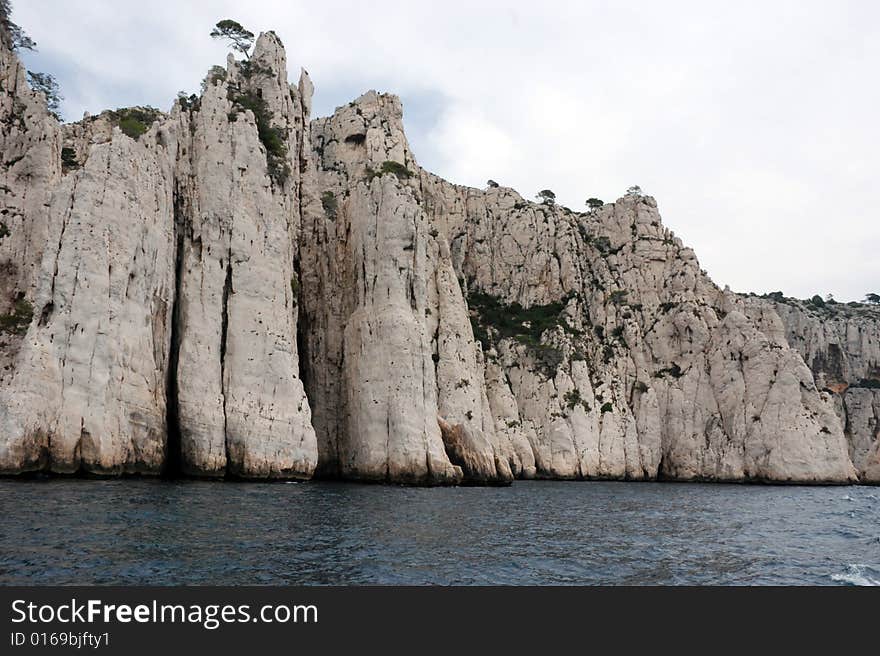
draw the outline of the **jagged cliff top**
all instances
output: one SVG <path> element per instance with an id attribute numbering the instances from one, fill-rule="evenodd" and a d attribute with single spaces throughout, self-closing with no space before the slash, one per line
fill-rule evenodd
<path id="1" fill-rule="evenodd" d="M 827 319 L 838 317 L 847 318 L 863 318 L 871 321 L 880 320 L 880 304 L 875 303 L 851 301 L 847 302 L 839 302 L 832 299 L 826 300 L 817 295 L 809 299 L 800 299 L 785 296 L 782 292 L 772 292 L 767 294 L 746 293 L 742 296 L 763 299 L 779 304 L 788 305 L 820 318 Z"/>
<path id="2" fill-rule="evenodd" d="M 530 202 L 511 189 L 491 184 L 484 190 L 452 184 L 418 166 L 404 133 L 400 99 L 370 91 L 328 117 L 310 120 L 312 84 L 304 72 L 297 86 L 288 84 L 284 49 L 275 35 L 261 34 L 251 59 L 211 71 L 202 96 L 179 99 L 168 115 L 141 108 L 114 111 L 61 128 L 22 80 L 22 67 L 9 52 L 2 53 L 3 119 L 13 126 L 0 134 L 3 150 L 18 159 L 2 167 L 9 236 L 0 241 L 0 258 L 10 274 L 0 279 L 0 315 L 13 307 L 14 330 L 0 348 L 0 471 L 155 473 L 169 467 L 197 477 L 301 478 L 319 474 L 366 480 L 433 484 L 507 482 L 516 477 L 847 482 L 880 476 L 873 387 L 878 333 L 860 322 L 820 320 L 797 306 L 720 290 L 700 268 L 695 253 L 662 224 L 655 200 L 636 191 L 587 212 L 574 212 L 552 201 Z"/>

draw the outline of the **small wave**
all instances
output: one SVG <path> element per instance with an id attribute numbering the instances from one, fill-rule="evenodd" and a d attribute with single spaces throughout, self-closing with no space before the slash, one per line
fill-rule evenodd
<path id="1" fill-rule="evenodd" d="M 857 500 L 855 499 L 851 496 L 847 494 L 843 498 L 842 496 L 842 500 L 847 501 L 853 501 Z"/>
<path id="2" fill-rule="evenodd" d="M 871 569 L 868 565 L 852 564 L 847 566 L 847 572 L 843 574 L 832 574 L 831 579 L 836 582 L 848 585 L 861 586 L 880 586 L 880 580 L 871 576 L 872 572 L 866 571 Z"/>

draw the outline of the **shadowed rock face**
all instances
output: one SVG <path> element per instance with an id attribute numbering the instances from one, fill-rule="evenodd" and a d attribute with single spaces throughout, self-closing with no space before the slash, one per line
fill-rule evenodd
<path id="1" fill-rule="evenodd" d="M 633 194 L 588 213 L 528 202 L 510 188 L 472 189 L 451 184 L 419 168 L 404 135 L 398 98 L 369 92 L 326 118 L 310 120 L 312 85 L 306 74 L 289 86 L 284 49 L 274 33 L 260 36 L 250 63 L 228 61 L 225 75 L 214 75 L 201 98 L 176 103 L 170 114 L 110 112 L 60 127 L 26 83 L 14 53 L 0 51 L 0 130 L 3 221 L 10 233 L 0 241 L 0 472 L 180 473 L 207 477 L 307 478 L 313 475 L 416 484 L 507 484 L 514 478 L 732 480 L 832 483 L 880 479 L 878 455 L 878 317 L 867 309 L 844 321 L 808 313 L 806 307 L 722 292 L 700 269 L 694 253 L 662 225 L 654 199 Z M 125 116 L 142 117 L 143 135 L 119 129 Z"/>

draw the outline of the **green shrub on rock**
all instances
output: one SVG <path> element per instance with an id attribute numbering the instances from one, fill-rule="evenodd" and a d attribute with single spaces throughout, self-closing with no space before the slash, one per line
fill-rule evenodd
<path id="1" fill-rule="evenodd" d="M 61 160 L 63 173 L 79 168 L 80 164 L 77 160 L 75 150 L 71 147 L 63 147 L 61 151 Z"/>
<path id="2" fill-rule="evenodd" d="M 121 131 L 127 136 L 135 140 L 147 132 L 154 122 L 160 118 L 162 114 L 158 109 L 151 107 L 130 107 L 128 108 L 120 108 L 107 112 L 108 116 L 113 123 L 119 126 Z"/>
<path id="3" fill-rule="evenodd" d="M 18 299 L 15 304 L 12 312 L 5 314 L 0 314 L 0 333 L 5 333 L 17 335 L 22 335 L 26 333 L 33 317 L 33 307 L 30 302 L 25 299 Z"/>
<path id="4" fill-rule="evenodd" d="M 218 82 L 227 80 L 227 70 L 219 65 L 213 65 L 206 75 L 201 84 L 201 91 L 203 95 L 209 88 Z"/>
<path id="5" fill-rule="evenodd" d="M 556 195 L 553 191 L 548 189 L 540 190 L 536 196 L 536 197 L 542 204 L 550 206 L 554 205 L 556 201 Z"/>
<path id="6" fill-rule="evenodd" d="M 544 305 L 535 305 L 525 309 L 517 302 L 509 304 L 494 296 L 482 292 L 472 291 L 467 298 L 474 338 L 482 343 L 484 348 L 488 348 L 502 339 L 511 338 L 526 346 L 542 366 L 545 372 L 554 372 L 564 359 L 563 353 L 554 346 L 541 343 L 541 338 L 546 331 L 560 327 L 564 328 L 565 321 L 562 315 L 565 305 L 564 300 Z"/>
<path id="7" fill-rule="evenodd" d="M 565 393 L 564 397 L 565 403 L 568 409 L 572 410 L 579 405 L 583 407 L 585 411 L 589 412 L 591 409 L 587 403 L 582 397 L 579 389 L 576 388 Z"/>
<path id="8" fill-rule="evenodd" d="M 386 160 L 382 165 L 380 171 L 382 175 L 389 173 L 396 175 L 399 179 L 403 180 L 407 179 L 413 175 L 411 171 L 404 166 L 404 165 L 394 161 Z"/>
<path id="9" fill-rule="evenodd" d="M 272 125 L 272 115 L 265 100 L 251 91 L 232 95 L 232 101 L 238 111 L 249 110 L 253 113 L 257 127 L 259 138 L 266 150 L 267 164 L 269 174 L 271 179 L 278 184 L 284 184 L 290 174 L 290 167 L 287 161 L 288 150 L 286 143 L 286 136 L 282 128 Z M 230 114 L 230 120 L 234 116 Z"/>
<path id="10" fill-rule="evenodd" d="M 335 195 L 332 191 L 325 191 L 321 196 L 321 202 L 326 216 L 331 220 L 335 220 L 338 212 L 338 202 Z"/>

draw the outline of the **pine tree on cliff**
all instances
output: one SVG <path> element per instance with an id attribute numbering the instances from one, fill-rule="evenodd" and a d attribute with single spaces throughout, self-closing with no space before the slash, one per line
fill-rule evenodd
<path id="1" fill-rule="evenodd" d="M 15 23 L 11 19 L 12 8 L 10 0 L 0 0 L 0 42 L 7 47 L 15 51 L 24 49 L 31 50 L 35 49 L 36 43 Z"/>
<path id="2" fill-rule="evenodd" d="M 210 34 L 212 38 L 225 40 L 229 43 L 233 50 L 239 52 L 249 59 L 249 52 L 254 42 L 255 35 L 236 21 L 229 19 L 225 19 L 218 22 Z"/>

